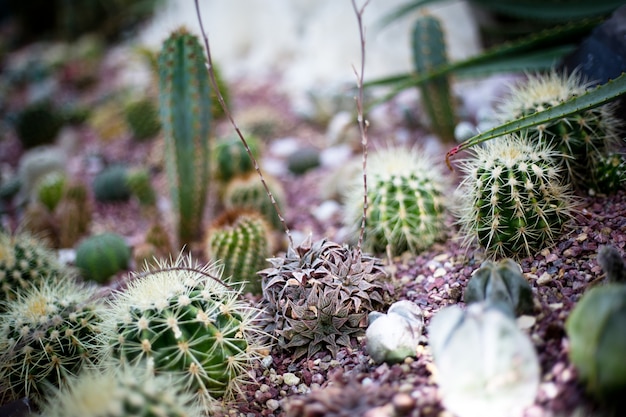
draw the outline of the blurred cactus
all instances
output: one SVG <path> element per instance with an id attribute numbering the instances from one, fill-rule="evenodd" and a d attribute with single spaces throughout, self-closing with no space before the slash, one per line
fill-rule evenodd
<path id="1" fill-rule="evenodd" d="M 105 168 L 95 176 L 92 185 L 93 190 L 96 200 L 103 202 L 125 201 L 129 199 L 131 195 L 131 189 L 128 180 L 129 175 L 128 170 L 125 166 L 116 164 Z"/>
<path id="2" fill-rule="evenodd" d="M 61 200 L 65 191 L 66 183 L 67 179 L 65 174 L 63 172 L 53 171 L 42 178 L 36 185 L 36 191 L 38 199 L 50 212 L 54 211 L 56 207 Z"/>
<path id="3" fill-rule="evenodd" d="M 221 138 L 216 143 L 213 152 L 215 160 L 214 173 L 213 178 L 221 183 L 225 184 L 236 176 L 247 173 L 254 172 L 254 165 L 239 137 L 230 136 Z M 256 136 L 248 135 L 246 141 L 256 160 L 260 157 L 261 149 L 261 142 Z"/>
<path id="4" fill-rule="evenodd" d="M 297 150 L 290 154 L 287 159 L 287 166 L 290 172 L 297 175 L 303 174 L 309 170 L 318 167 L 320 164 L 320 151 L 311 147 L 305 147 Z"/>
<path id="5" fill-rule="evenodd" d="M 151 225 L 146 234 L 144 241 L 142 244 L 135 246 L 134 251 L 134 260 L 137 267 L 141 266 L 147 263 L 151 263 L 156 259 L 169 259 L 173 256 L 171 241 L 167 232 L 161 223 L 156 222 Z"/>
<path id="6" fill-rule="evenodd" d="M 263 185 L 259 180 L 258 175 L 254 172 L 250 172 L 233 178 L 227 185 L 224 194 L 224 204 L 227 209 L 248 209 L 255 210 L 262 214 L 274 228 L 278 229 L 283 228 L 280 219 Z M 264 178 L 277 204 L 282 208 L 282 205 L 285 200 L 285 194 L 281 183 L 276 179 L 264 173 Z"/>
<path id="7" fill-rule="evenodd" d="M 114 140 L 120 139 L 128 135 L 127 125 L 124 119 L 122 100 L 118 97 L 114 96 L 109 98 L 102 103 L 96 106 L 90 114 L 87 120 L 87 124 L 93 129 L 99 139 L 105 142 L 110 142 Z"/>
<path id="8" fill-rule="evenodd" d="M 212 68 L 218 88 L 222 96 L 227 107 L 231 106 L 230 105 L 230 89 L 226 81 L 223 76 L 219 66 L 214 63 Z M 211 112 L 213 119 L 217 120 L 222 118 L 225 116 L 224 111 L 218 100 L 215 92 L 212 92 L 211 97 Z"/>
<path id="9" fill-rule="evenodd" d="M 79 268 L 84 278 L 101 284 L 105 283 L 114 275 L 120 271 L 127 269 L 129 264 L 131 253 L 130 249 L 123 237 L 115 233 L 106 232 L 97 235 L 91 236 L 83 240 L 76 249 L 76 253 L 75 266 Z"/>
<path id="10" fill-rule="evenodd" d="M 41 146 L 29 150 L 24 153 L 20 159 L 18 167 L 18 174 L 20 189 L 18 195 L 19 203 L 24 203 L 37 198 L 37 184 L 46 176 L 54 172 L 65 173 L 67 160 L 67 156 L 64 151 L 59 148 L 51 146 Z"/>
<path id="11" fill-rule="evenodd" d="M 126 182 L 131 194 L 136 197 L 141 205 L 145 207 L 151 207 L 155 206 L 157 197 L 155 189 L 152 185 L 150 173 L 147 169 L 141 168 L 137 168 L 129 171 L 127 175 Z"/>
<path id="12" fill-rule="evenodd" d="M 615 192 L 620 189 L 623 189 L 626 184 L 626 160 L 624 155 L 613 152 L 609 154 L 599 157 L 595 165 L 595 169 L 592 174 L 594 178 L 593 182 L 596 193 L 597 192 L 609 194 Z"/>
<path id="13" fill-rule="evenodd" d="M 86 186 L 79 182 L 75 182 L 68 185 L 64 195 L 56 208 L 54 215 L 55 220 L 58 227 L 58 246 L 61 248 L 72 248 L 80 238 L 88 232 L 92 217 L 92 209 L 88 194 L 88 190 Z"/>
<path id="14" fill-rule="evenodd" d="M 65 121 L 64 115 L 51 101 L 38 101 L 27 106 L 20 111 L 17 115 L 15 123 L 16 133 L 24 148 L 29 149 L 40 145 L 51 144 L 56 138 Z"/>
<path id="15" fill-rule="evenodd" d="M 161 131 L 161 125 L 159 119 L 158 109 L 155 103 L 149 98 L 143 98 L 125 105 L 124 112 L 125 119 L 135 139 L 140 141 L 152 138 Z"/>

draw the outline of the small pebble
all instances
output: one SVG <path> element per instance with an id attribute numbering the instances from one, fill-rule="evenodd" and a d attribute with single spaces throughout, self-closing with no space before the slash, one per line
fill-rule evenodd
<path id="1" fill-rule="evenodd" d="M 294 386 L 300 383 L 300 378 L 295 375 L 296 374 L 290 373 L 287 373 L 283 374 L 283 383 L 289 386 Z"/>
<path id="2" fill-rule="evenodd" d="M 277 410 L 280 406 L 280 402 L 274 399 L 269 399 L 266 403 L 267 408 L 272 411 L 273 411 Z"/>
<path id="3" fill-rule="evenodd" d="M 536 280 L 537 285 L 545 285 L 549 283 L 553 280 L 553 276 L 550 274 L 546 272 L 545 272 Z"/>

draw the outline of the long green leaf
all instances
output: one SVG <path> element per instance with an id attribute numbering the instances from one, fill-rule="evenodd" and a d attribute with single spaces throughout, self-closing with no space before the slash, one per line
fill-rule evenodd
<path id="1" fill-rule="evenodd" d="M 618 7 L 623 5 L 623 0 L 569 0 L 565 1 L 561 0 L 470 0 L 474 3 L 481 5 L 488 9 L 508 16 L 528 19 L 561 22 L 585 18 L 593 16 L 605 16 L 609 14 Z"/>
<path id="2" fill-rule="evenodd" d="M 380 30 L 388 25 L 393 22 L 407 16 L 410 13 L 417 10 L 422 7 L 431 3 L 436 3 L 441 1 L 439 0 L 418 0 L 414 1 L 411 1 L 404 5 L 398 7 L 393 10 L 389 13 L 382 17 L 376 25 L 376 28 Z"/>

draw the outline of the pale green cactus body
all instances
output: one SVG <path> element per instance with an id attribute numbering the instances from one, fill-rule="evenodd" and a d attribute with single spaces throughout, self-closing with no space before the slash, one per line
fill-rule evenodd
<path id="1" fill-rule="evenodd" d="M 82 241 L 76 249 L 76 255 L 75 264 L 81 271 L 85 279 L 94 281 L 100 283 L 105 283 L 115 274 L 128 267 L 131 256 L 131 252 L 130 248 L 122 236 L 111 232 L 107 232 L 91 236 Z"/>
<path id="2" fill-rule="evenodd" d="M 274 228 L 278 229 L 283 227 L 278 214 L 273 204 L 258 176 L 255 172 L 251 172 L 234 177 L 227 185 L 224 194 L 224 204 L 227 209 L 248 209 L 255 210 L 262 214 Z M 282 184 L 276 179 L 264 173 L 265 181 L 279 207 L 281 207 L 285 199 L 285 193 Z"/>

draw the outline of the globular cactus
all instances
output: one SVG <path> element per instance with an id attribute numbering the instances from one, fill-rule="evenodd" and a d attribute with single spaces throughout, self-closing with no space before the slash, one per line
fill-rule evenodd
<path id="1" fill-rule="evenodd" d="M 439 20 L 433 16 L 426 15 L 418 18 L 413 27 L 412 38 L 412 45 L 414 69 L 417 75 L 424 75 L 430 72 L 448 64 L 444 34 Z M 447 75 L 442 75 L 420 85 L 420 97 L 430 122 L 432 131 L 444 141 L 449 142 L 455 142 L 454 131 L 456 124 L 455 106 L 452 98 L 449 80 Z"/>
<path id="2" fill-rule="evenodd" d="M 105 168 L 95 176 L 92 185 L 93 190 L 96 200 L 103 202 L 108 202 L 125 201 L 129 199 L 131 195 L 131 189 L 128 182 L 128 170 L 124 165 L 115 164 Z"/>
<path id="3" fill-rule="evenodd" d="M 128 188 L 130 189 L 132 195 L 134 195 L 142 206 L 147 207 L 151 207 L 155 206 L 157 198 L 156 193 L 151 181 L 152 181 L 150 173 L 147 169 L 139 168 L 129 171 L 126 179 Z"/>
<path id="4" fill-rule="evenodd" d="M 170 187 L 170 193 L 176 221 L 179 245 L 186 245 L 199 238 L 200 229 L 207 195 L 207 182 L 209 178 L 209 138 L 211 131 L 211 92 L 204 51 L 196 36 L 190 33 L 184 27 L 175 31 L 165 40 L 158 58 L 160 117 L 165 138 L 166 171 Z"/>
<path id="5" fill-rule="evenodd" d="M 500 309 L 483 303 L 473 303 L 464 311 L 457 305 L 446 307 L 438 311 L 431 319 L 428 329 L 428 341 L 437 371 L 437 382 L 443 405 L 451 412 L 460 417 L 477 417 L 514 415 L 533 403 L 538 390 L 541 374 L 538 356 L 528 335 L 518 328 L 514 319 Z"/>
<path id="6" fill-rule="evenodd" d="M 574 185 L 594 187 L 592 174 L 599 158 L 623 142 L 620 138 L 620 122 L 616 115 L 616 105 L 612 103 L 579 112 L 571 116 L 559 119 L 549 123 L 539 125 L 525 131 L 531 141 L 540 146 L 546 144 L 558 152 L 554 155 L 564 169 L 564 173 Z M 568 75 L 552 71 L 546 74 L 529 75 L 527 79 L 514 86 L 497 108 L 496 115 L 500 121 L 506 122 L 528 116 L 539 111 L 546 110 L 572 98 L 584 94 L 593 83 L 584 81 L 576 71 Z"/>
<path id="7" fill-rule="evenodd" d="M 368 208 L 365 228 L 364 249 L 376 253 L 389 252 L 396 255 L 408 250 L 414 253 L 425 249 L 444 236 L 445 231 L 446 197 L 448 185 L 441 169 L 415 148 L 409 149 L 398 147 L 390 147 L 373 152 L 368 169 Z M 358 235 L 363 211 L 363 190 L 360 176 L 357 182 L 348 190 L 345 201 L 345 214 L 344 223 L 352 228 L 352 236 Z"/>
<path id="8" fill-rule="evenodd" d="M 18 194 L 18 202 L 23 203 L 37 199 L 36 191 L 37 185 L 43 178 L 52 173 L 57 172 L 65 175 L 67 160 L 67 155 L 62 149 L 52 146 L 42 146 L 27 150 L 20 159 L 18 169 L 18 175 L 20 187 Z"/>
<path id="9" fill-rule="evenodd" d="M 565 327 L 569 341 L 569 358 L 576 368 L 579 380 L 585 385 L 586 390 L 601 402 L 613 405 L 623 404 L 623 395 L 626 389 L 626 363 L 623 356 L 626 351 L 626 282 L 626 267 L 620 254 L 614 247 L 604 246 L 598 249 L 598 262 L 606 273 L 608 283 L 587 290 L 571 312 L 565 323 Z"/>
<path id="10" fill-rule="evenodd" d="M 593 183 L 595 191 L 608 194 L 624 188 L 626 181 L 626 160 L 623 154 L 613 152 L 609 154 L 599 157 L 595 165 L 593 174 Z"/>
<path id="11" fill-rule="evenodd" d="M 62 198 L 66 188 L 67 177 L 64 172 L 57 171 L 53 171 L 39 180 L 36 186 L 36 192 L 38 199 L 50 212 L 54 211 L 57 205 Z"/>
<path id="12" fill-rule="evenodd" d="M 202 266 L 193 263 L 191 258 L 180 257 L 172 263 L 161 262 L 136 275 L 125 290 L 115 294 L 103 327 L 104 343 L 109 346 L 108 356 L 130 365 L 152 365 L 157 374 L 169 374 L 181 381 L 187 390 L 198 395 L 204 402 L 211 403 L 216 398 L 230 399 L 241 387 L 253 362 L 266 348 L 259 342 L 262 332 L 256 323 L 259 311 L 241 298 L 239 292 L 221 281 L 221 268 L 214 264 Z"/>
<path id="13" fill-rule="evenodd" d="M 255 172 L 251 172 L 233 178 L 227 185 L 224 194 L 224 204 L 227 209 L 251 209 L 260 212 L 274 228 L 280 229 L 282 224 L 273 204 L 264 187 Z M 285 194 L 282 184 L 276 179 L 264 173 L 264 179 L 274 198 L 280 208 L 285 200 Z"/>
<path id="14" fill-rule="evenodd" d="M 194 400 L 193 395 L 185 391 L 181 384 L 166 375 L 154 376 L 149 368 L 122 367 L 111 365 L 101 370 L 96 368 L 84 370 L 77 376 L 68 380 L 65 386 L 56 390 L 44 404 L 39 415 L 43 417 L 163 417 L 199 417 L 203 416 L 200 406 Z"/>
<path id="15" fill-rule="evenodd" d="M 530 314 L 533 310 L 533 301 L 532 288 L 523 276 L 521 266 L 511 259 L 507 258 L 496 262 L 487 260 L 482 263 L 479 269 L 474 272 L 467 285 L 464 295 L 464 300 L 466 304 L 485 302 L 500 308 L 512 315 Z"/>
<path id="16" fill-rule="evenodd" d="M 230 136 L 221 138 L 217 141 L 213 150 L 215 161 L 213 178 L 223 184 L 225 184 L 236 176 L 247 173 L 254 172 L 254 165 L 239 137 Z M 255 159 L 260 158 L 261 146 L 261 142 L 256 136 L 248 135 L 246 141 Z"/>
<path id="17" fill-rule="evenodd" d="M 458 188 L 459 202 L 457 209 L 461 231 L 467 245 L 475 240 L 484 248 L 487 256 L 502 256 L 517 259 L 532 255 L 544 248 L 551 246 L 560 235 L 572 215 L 574 202 L 570 189 L 563 184 L 558 165 L 554 160 L 555 151 L 544 145 L 537 145 L 517 136 L 507 136 L 491 141 L 484 147 L 474 149 L 474 155 L 461 163 L 461 169 L 465 176 Z"/>
<path id="18" fill-rule="evenodd" d="M 46 100 L 42 101 L 38 101 L 27 106 L 20 111 L 16 118 L 15 125 L 17 135 L 25 149 L 29 149 L 41 145 L 49 144 L 54 141 L 65 121 L 64 116 L 52 102 Z"/>
<path id="19" fill-rule="evenodd" d="M 238 210 L 234 209 L 225 212 L 213 221 L 207 230 L 204 248 L 207 259 L 224 262 L 224 275 L 232 282 L 244 283 L 244 291 L 250 292 L 254 294 L 261 294 L 261 279 L 256 273 L 268 266 L 267 258 L 271 256 L 272 248 L 271 227 L 262 215 L 254 211 L 248 210 Z"/>
<path id="20" fill-rule="evenodd" d="M 81 285 L 67 275 L 55 281 L 44 281 L 19 294 L 17 298 L 7 303 L 6 310 L 0 322 L 0 376 L 3 391 L 2 396 L 4 400 L 27 397 L 36 405 L 41 405 L 49 387 L 59 387 L 65 384 L 68 378 L 76 374 L 84 367 L 96 363 L 99 352 L 98 336 L 104 304 L 97 300 L 95 288 Z"/>
<path id="21" fill-rule="evenodd" d="M 287 166 L 290 172 L 296 175 L 300 175 L 306 173 L 306 172 L 319 166 L 321 162 L 320 159 L 320 153 L 318 149 L 311 147 L 305 147 L 296 150 L 289 155 L 287 159 Z"/>
<path id="22" fill-rule="evenodd" d="M 130 261 L 131 253 L 130 248 L 122 236 L 115 233 L 107 232 L 91 236 L 83 240 L 79 245 L 76 250 L 75 266 L 79 268 L 84 278 L 99 283 L 106 283 L 112 276 L 121 271 L 127 269 Z"/>
<path id="23" fill-rule="evenodd" d="M 138 245 L 133 248 L 133 253 L 135 265 L 141 266 L 147 263 L 151 263 L 155 259 L 168 259 L 172 257 L 172 249 L 171 240 L 167 232 L 161 223 L 155 222 L 150 227 L 147 232 L 143 243 Z"/>
<path id="24" fill-rule="evenodd" d="M 135 140 L 142 141 L 152 138 L 160 132 L 161 128 L 158 109 L 157 105 L 149 98 L 141 98 L 126 105 L 124 109 L 124 117 Z"/>

